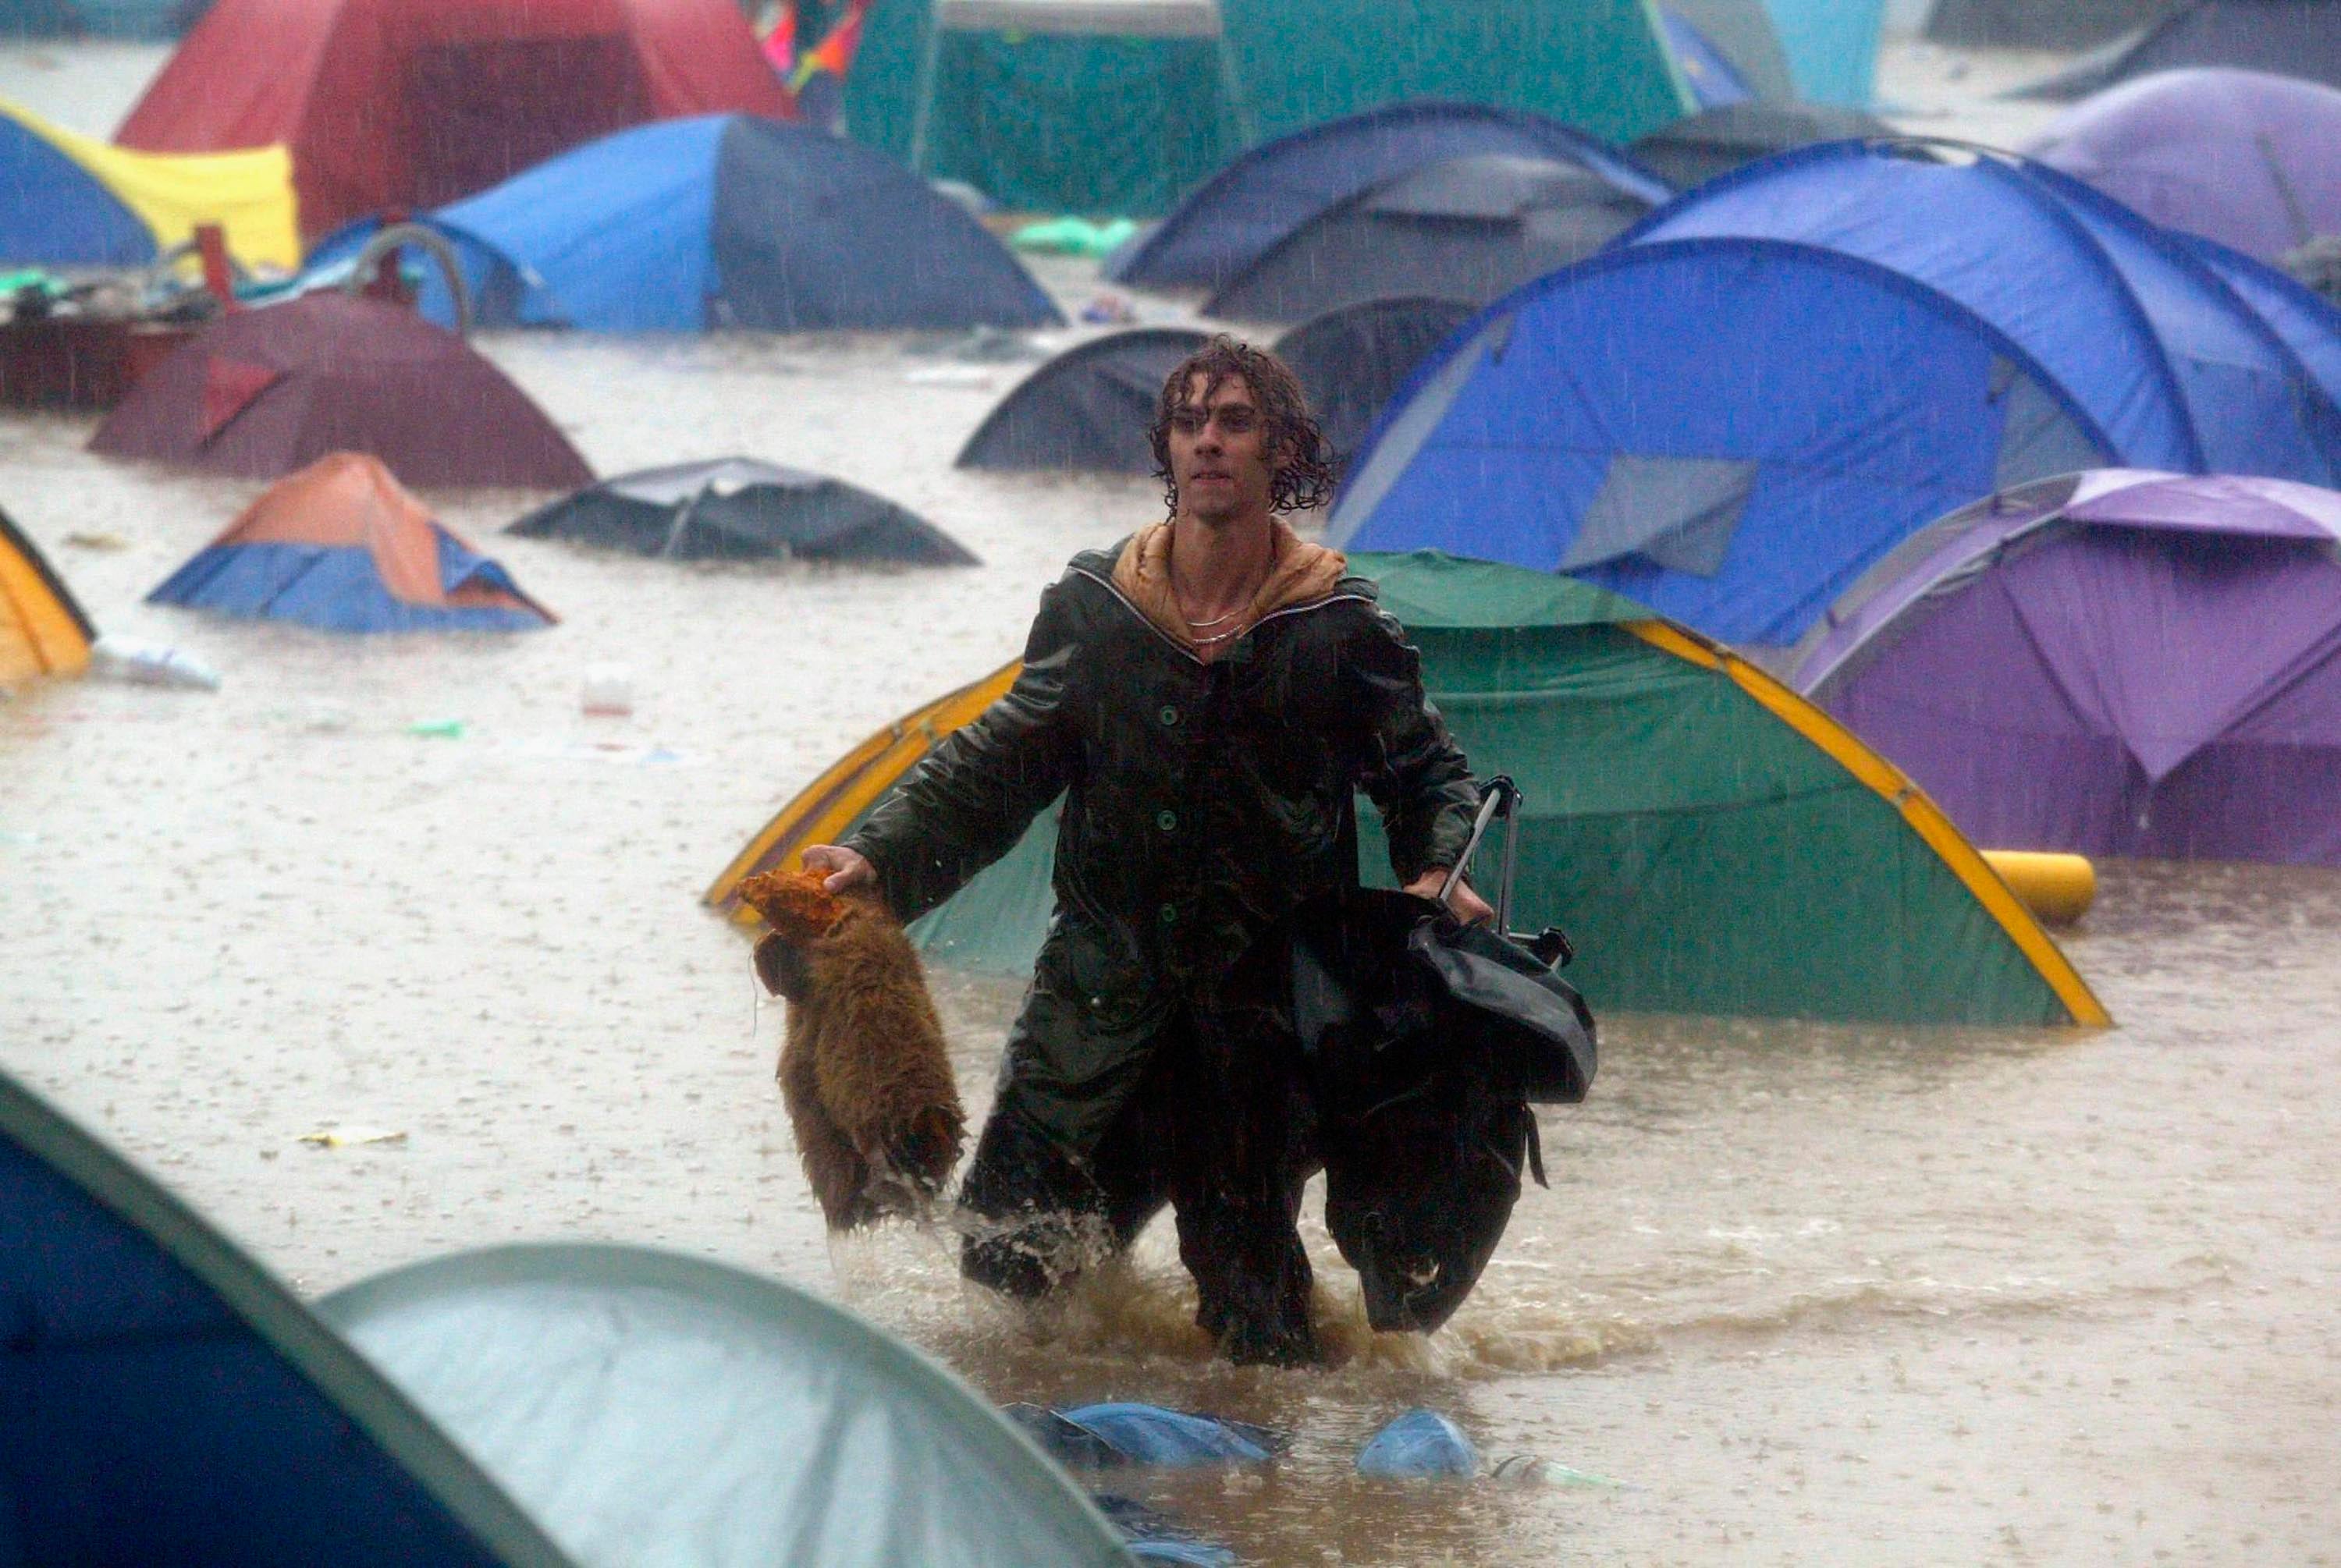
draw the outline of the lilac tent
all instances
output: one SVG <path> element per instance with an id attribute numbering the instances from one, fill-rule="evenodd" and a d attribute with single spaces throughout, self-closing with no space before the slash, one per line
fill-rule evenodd
<path id="1" fill-rule="evenodd" d="M 1799 650 L 1793 682 L 1914 778 L 1977 843 L 2107 855 L 2341 864 L 2341 492 L 2276 480 L 2100 471 L 2037 481 L 1974 504 L 1916 534 L 1854 584 Z"/>
<path id="2" fill-rule="evenodd" d="M 2101 92 L 2062 115 L 2027 151 L 2167 226 L 2207 236 L 2271 263 L 2315 235 L 2341 231 L 2341 89 L 2237 68 L 2203 68 L 2160 73 Z"/>

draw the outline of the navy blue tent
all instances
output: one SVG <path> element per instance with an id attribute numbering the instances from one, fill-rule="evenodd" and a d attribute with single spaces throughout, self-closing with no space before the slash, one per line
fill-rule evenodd
<path id="1" fill-rule="evenodd" d="M 2241 298 L 2285 342 L 2329 400 L 2341 404 L 2341 312 L 2286 272 L 2205 237 L 2174 232 L 2174 236 Z"/>
<path id="2" fill-rule="evenodd" d="M 1580 164 L 1619 190 L 1654 203 L 1667 199 L 1671 188 L 1605 144 L 1553 118 L 1519 110 L 1438 101 L 1400 104 L 1320 124 L 1250 149 L 1195 192 L 1149 234 L 1110 259 L 1105 273 L 1116 281 L 1140 286 L 1203 285 L 1217 288 L 1298 227 L 1360 193 L 1433 164 L 1481 154 L 1557 158 Z"/>
<path id="3" fill-rule="evenodd" d="M 536 510 L 510 524 L 505 531 L 524 537 L 558 539 L 673 561 L 776 559 L 942 565 L 980 565 L 979 559 L 940 529 L 892 501 L 832 478 L 741 456 L 643 470 L 611 478 Z"/>
<path id="4" fill-rule="evenodd" d="M 962 448 L 955 461 L 959 467 L 1018 471 L 1043 470 L 1151 473 L 1156 466 L 1148 434 L 1164 382 L 1176 365 L 1208 342 L 1206 334 L 1187 328 L 1143 328 L 1101 336 L 1059 355 L 1038 368 L 1002 399 Z"/>
<path id="5" fill-rule="evenodd" d="M 323 1563 L 427 1568 L 564 1564 L 568 1560 L 472 1461 L 310 1310 L 191 1211 L 2 1072 L 0 1078 L 0 1563 L 11 1568 L 105 1568 L 123 1563 L 169 1563 L 180 1568 L 302 1568 Z"/>
<path id="6" fill-rule="evenodd" d="M 1274 343 L 1274 352 L 1296 372 L 1308 396 L 1310 411 L 1333 451 L 1336 471 L 1346 471 L 1390 401 L 1425 357 L 1477 311 L 1472 304 L 1444 299 L 1417 296 L 1373 300 L 1331 311 L 1294 327 Z"/>
<path id="7" fill-rule="evenodd" d="M 481 325 L 564 325 L 600 332 L 1025 327 L 1062 323 L 1056 307 L 1005 248 L 962 210 L 884 154 L 818 130 L 739 114 L 658 122 L 614 134 L 547 161 L 489 190 L 436 211 L 426 221 L 453 242 Z M 312 269 L 346 260 L 374 227 L 361 223 L 324 241 Z M 453 307 L 436 279 L 426 274 L 420 304 L 431 318 L 452 325 Z"/>

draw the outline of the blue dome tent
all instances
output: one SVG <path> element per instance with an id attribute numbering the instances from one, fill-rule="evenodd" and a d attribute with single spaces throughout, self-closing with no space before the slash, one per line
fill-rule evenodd
<path id="1" fill-rule="evenodd" d="M 1012 255 L 961 210 L 886 155 L 814 129 L 742 115 L 715 115 L 655 123 L 615 134 L 552 159 L 487 191 L 437 210 L 426 221 L 453 243 L 480 325 L 560 325 L 611 332 L 744 328 L 783 332 L 1061 325 L 1062 316 Z M 348 227 L 321 244 L 317 266 L 349 257 L 376 225 Z M 434 278 L 425 283 L 421 304 L 431 318 L 453 325 L 453 305 Z"/>

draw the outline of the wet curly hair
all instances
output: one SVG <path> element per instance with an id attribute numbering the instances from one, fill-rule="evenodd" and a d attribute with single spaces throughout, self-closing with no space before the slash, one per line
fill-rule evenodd
<path id="1" fill-rule="evenodd" d="M 1320 507 L 1328 501 L 1334 483 L 1330 446 L 1308 409 L 1306 395 L 1295 372 L 1273 353 L 1220 334 L 1183 360 L 1166 378 L 1148 434 L 1168 513 L 1175 517 L 1179 509 L 1178 490 L 1170 461 L 1169 440 L 1172 417 L 1186 402 L 1185 392 L 1198 372 L 1206 377 L 1203 396 L 1206 401 L 1230 377 L 1240 377 L 1258 401 L 1270 450 L 1280 455 L 1271 481 L 1270 509 L 1278 512 Z"/>

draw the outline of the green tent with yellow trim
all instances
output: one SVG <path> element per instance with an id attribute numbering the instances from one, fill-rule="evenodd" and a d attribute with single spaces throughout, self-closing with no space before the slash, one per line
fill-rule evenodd
<path id="1" fill-rule="evenodd" d="M 1518 927 L 1563 926 L 1581 952 L 1570 976 L 1598 1008 L 1995 1026 L 2105 1025 L 2106 1011 L 2039 925 L 1940 811 L 1899 772 L 1814 706 L 1725 649 L 1619 597 L 1557 575 L 1428 552 L 1351 557 L 1421 650 L 1426 685 L 1479 774 L 1509 773 L 1526 793 L 1512 915 Z M 709 889 L 708 901 L 726 907 L 740 877 L 794 861 L 805 845 L 840 840 L 941 738 L 974 718 L 1013 680 L 1012 665 L 908 717 L 860 746 L 785 808 Z M 1009 974 L 1029 968 L 1047 925 L 1056 811 L 1051 808 L 1012 851 L 911 928 L 929 956 L 954 967 Z M 1390 883 L 1377 818 L 1360 802 L 1360 865 L 1369 882 Z"/>
<path id="2" fill-rule="evenodd" d="M 0 688 L 46 674 L 76 674 L 86 667 L 95 633 L 89 620 L 40 552 L 5 514 L 0 512 Z"/>

